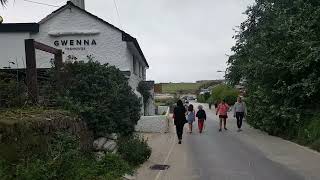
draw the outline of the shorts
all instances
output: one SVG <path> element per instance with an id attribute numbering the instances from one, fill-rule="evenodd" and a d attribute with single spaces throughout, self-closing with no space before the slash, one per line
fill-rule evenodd
<path id="1" fill-rule="evenodd" d="M 219 115 L 219 118 L 226 119 L 229 117 L 226 115 Z"/>
<path id="2" fill-rule="evenodd" d="M 192 120 L 188 120 L 188 121 L 189 124 L 193 124 L 194 121 Z"/>

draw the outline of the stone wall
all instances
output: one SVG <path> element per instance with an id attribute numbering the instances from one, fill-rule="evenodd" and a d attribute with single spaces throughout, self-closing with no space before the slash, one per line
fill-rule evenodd
<path id="1" fill-rule="evenodd" d="M 157 114 L 160 115 L 164 115 L 162 114 L 167 113 L 169 106 L 158 106 L 158 109 Z"/>
<path id="2" fill-rule="evenodd" d="M 169 125 L 171 118 L 169 112 L 169 108 L 167 108 L 167 112 L 166 115 L 150 116 L 142 116 L 141 118 L 138 122 L 135 129 L 136 129 L 137 132 L 154 133 L 165 133 L 169 131 Z"/>

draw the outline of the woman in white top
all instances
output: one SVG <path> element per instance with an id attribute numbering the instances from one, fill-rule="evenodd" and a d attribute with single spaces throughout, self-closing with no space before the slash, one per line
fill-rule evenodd
<path id="1" fill-rule="evenodd" d="M 247 115 L 247 111 L 246 107 L 245 102 L 242 101 L 241 97 L 238 97 L 237 101 L 234 106 L 234 118 L 235 116 L 237 120 L 238 132 L 242 131 L 241 126 L 242 128 L 242 124 L 243 118 Z"/>

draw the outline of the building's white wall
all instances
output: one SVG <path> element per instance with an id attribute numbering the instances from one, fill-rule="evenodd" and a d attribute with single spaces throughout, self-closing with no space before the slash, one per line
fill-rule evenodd
<path id="1" fill-rule="evenodd" d="M 131 75 L 129 79 L 129 84 L 132 88 L 132 89 L 136 90 L 140 81 L 144 80 L 138 76 L 133 74 L 132 72 Z"/>
<path id="2" fill-rule="evenodd" d="M 97 61 L 101 62 L 102 64 L 107 63 L 114 65 L 124 72 L 130 70 L 129 61 L 130 63 L 129 54 L 126 42 L 122 41 L 122 34 L 121 32 L 90 16 L 76 8 L 71 9 L 66 9 L 44 23 L 40 25 L 40 32 L 32 36 L 35 40 L 46 44 L 63 50 L 64 52 L 63 57 L 65 61 L 69 55 L 75 56 L 79 60 L 87 60 L 87 55 L 93 55 Z M 80 46 L 85 48 L 85 50 L 66 50 L 67 47 L 80 47 L 78 46 L 61 46 L 61 40 L 95 40 L 98 45 L 88 46 Z M 99 31 L 99 34 L 89 35 L 72 35 L 62 36 L 56 37 L 47 35 L 50 32 L 86 32 L 88 31 Z M 48 62 L 50 59 L 46 53 L 38 53 L 36 56 L 44 60 L 47 56 Z M 60 41 L 60 46 L 55 46 L 54 43 L 56 40 Z M 48 67 L 50 63 L 44 65 L 41 67 Z"/>
<path id="3" fill-rule="evenodd" d="M 169 107 L 170 106 L 158 106 L 157 110 L 158 108 L 157 113 L 159 115 L 161 115 L 167 112 Z"/>
<path id="4" fill-rule="evenodd" d="M 25 51 L 24 40 L 30 38 L 30 34 L 27 32 L 25 33 L 0 33 L 0 70 L 4 67 L 8 67 L 9 65 L 8 61 L 16 62 L 16 60 L 18 61 L 18 67 L 21 68 L 25 68 Z M 11 68 L 16 68 L 17 66 L 10 64 Z"/>
<path id="5" fill-rule="evenodd" d="M 129 79 L 129 84 L 135 92 L 140 81 L 145 80 L 145 77 L 139 75 L 139 69 L 138 64 L 145 65 L 139 54 L 135 54 L 137 62 L 136 70 L 136 74 L 133 73 L 133 54 L 128 47 L 128 43 L 122 40 L 122 33 L 114 28 L 87 14 L 76 8 L 72 8 L 70 9 L 66 9 L 40 25 L 39 33 L 34 34 L 24 33 L 0 33 L 0 68 L 8 65 L 8 59 L 13 60 L 17 59 L 20 68 L 25 68 L 25 60 L 24 39 L 32 38 L 41 43 L 63 50 L 63 60 L 66 61 L 69 55 L 77 57 L 77 60 L 82 60 L 86 61 L 88 55 L 92 55 L 95 59 L 103 64 L 108 63 L 117 67 L 122 71 L 130 71 L 131 75 Z M 37 68 L 47 68 L 51 67 L 51 60 L 55 57 L 51 54 L 37 50 L 36 52 L 37 64 Z M 70 43 L 66 46 L 61 46 L 61 40 L 95 40 L 98 45 L 86 46 L 71 46 Z M 98 30 L 99 34 L 83 35 L 50 36 L 49 33 L 56 32 L 93 32 Z M 85 47 L 85 50 L 68 50 L 65 48 L 70 48 L 72 47 Z M 54 41 L 60 41 L 60 45 L 56 46 Z M 143 67 L 144 71 L 147 67 Z"/>

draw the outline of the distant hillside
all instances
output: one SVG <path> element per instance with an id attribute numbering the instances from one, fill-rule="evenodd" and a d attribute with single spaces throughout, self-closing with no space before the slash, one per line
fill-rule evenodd
<path id="1" fill-rule="evenodd" d="M 156 84 L 156 93 L 160 93 L 177 94 L 175 93 L 182 94 L 197 94 L 201 88 L 207 88 L 213 85 L 222 83 L 224 81 L 220 80 L 213 80 L 209 81 L 207 80 L 205 81 L 200 81 L 196 83 L 164 83 Z"/>

